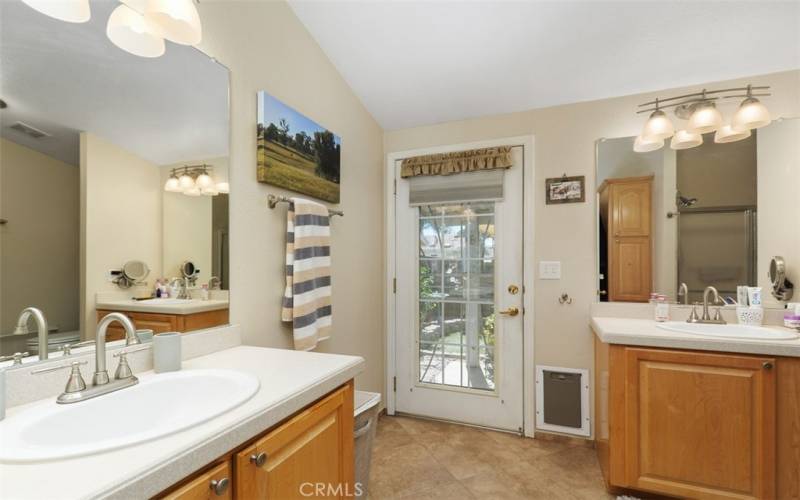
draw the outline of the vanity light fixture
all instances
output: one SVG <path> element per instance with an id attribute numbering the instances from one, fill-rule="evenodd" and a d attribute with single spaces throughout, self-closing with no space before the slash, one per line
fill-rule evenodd
<path id="1" fill-rule="evenodd" d="M 159 35 L 157 27 L 137 11 L 125 4 L 120 4 L 111 14 L 108 20 L 106 31 L 107 37 L 118 47 L 132 54 L 142 57 L 152 58 L 159 57 L 165 53 L 165 40 Z"/>
<path id="2" fill-rule="evenodd" d="M 201 42 L 202 36 L 202 30 L 199 15 L 192 0 L 147 0 L 143 13 L 145 18 L 157 25 L 161 28 L 163 37 L 175 43 L 187 45 L 195 45 Z"/>
<path id="3" fill-rule="evenodd" d="M 190 196 L 215 196 L 221 193 L 228 193 L 229 189 L 229 185 L 227 181 L 223 181 L 217 182 L 212 175 L 214 166 L 206 164 L 200 165 L 189 165 L 173 168 L 164 186 L 164 191 L 180 193 Z"/>
<path id="4" fill-rule="evenodd" d="M 715 132 L 714 143 L 729 143 L 745 139 L 751 136 L 751 132 L 748 128 L 743 131 L 739 131 L 734 128 L 733 125 L 724 125 Z"/>
<path id="5" fill-rule="evenodd" d="M 50 17 L 66 22 L 77 23 L 83 23 L 89 21 L 91 16 L 89 0 L 21 0 L 26 4 L 35 10 Z"/>
<path id="6" fill-rule="evenodd" d="M 768 109 L 757 97 L 770 96 L 769 86 L 758 86 L 748 85 L 744 87 L 713 90 L 703 89 L 698 92 L 667 98 L 657 98 L 653 101 L 640 104 L 636 114 L 651 113 L 644 127 L 641 135 L 636 138 L 633 149 L 637 152 L 647 152 L 659 149 L 665 140 L 671 136 L 670 147 L 677 150 L 700 146 L 703 142 L 702 134 L 715 132 L 715 143 L 725 143 L 737 141 L 749 137 L 752 129 L 762 127 L 770 123 L 771 119 Z M 723 123 L 723 118 L 717 106 L 721 99 L 744 98 L 734 115 L 730 124 Z M 674 126 L 664 112 L 664 108 L 674 108 L 674 113 L 678 119 L 687 120 L 686 127 L 674 133 Z"/>
<path id="7" fill-rule="evenodd" d="M 703 137 L 699 134 L 693 134 L 685 130 L 679 130 L 672 138 L 670 146 L 672 149 L 677 150 L 687 149 L 701 145 L 703 142 Z"/>

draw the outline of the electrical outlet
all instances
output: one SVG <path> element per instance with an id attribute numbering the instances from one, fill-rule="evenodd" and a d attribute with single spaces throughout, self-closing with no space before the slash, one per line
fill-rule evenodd
<path id="1" fill-rule="evenodd" d="M 560 261 L 540 261 L 539 266 L 539 279 L 546 280 L 557 280 L 561 279 L 561 265 Z"/>

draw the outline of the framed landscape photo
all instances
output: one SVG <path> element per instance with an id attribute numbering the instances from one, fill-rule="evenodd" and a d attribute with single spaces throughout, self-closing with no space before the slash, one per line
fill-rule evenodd
<path id="1" fill-rule="evenodd" d="M 557 178 L 546 178 L 546 204 L 579 203 L 585 201 L 585 176 L 575 176 L 571 177 L 564 176 Z"/>
<path id="2" fill-rule="evenodd" d="M 340 203 L 341 138 L 329 130 L 263 91 L 258 91 L 257 140 L 257 180 L 332 203 Z"/>

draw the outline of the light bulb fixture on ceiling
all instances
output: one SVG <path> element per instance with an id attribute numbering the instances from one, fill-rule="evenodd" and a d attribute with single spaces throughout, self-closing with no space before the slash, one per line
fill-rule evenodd
<path id="1" fill-rule="evenodd" d="M 158 33 L 156 27 L 141 14 L 125 4 L 121 4 L 113 11 L 108 20 L 106 31 L 107 37 L 118 47 L 137 56 L 150 58 L 159 57 L 165 53 L 165 41 Z"/>
<path id="2" fill-rule="evenodd" d="M 202 29 L 198 12 L 192 0 L 148 0 L 144 12 L 145 18 L 160 26 L 163 37 L 175 43 L 187 45 L 195 45 L 201 42 L 202 36 Z"/>
<path id="3" fill-rule="evenodd" d="M 715 143 L 726 143 L 744 139 L 750 135 L 745 132 L 770 124 L 771 118 L 768 109 L 757 97 L 770 96 L 769 86 L 748 86 L 713 90 L 703 89 L 697 92 L 666 98 L 659 97 L 651 101 L 638 105 L 637 114 L 651 113 L 641 133 L 634 143 L 634 150 L 638 152 L 646 152 L 658 149 L 658 137 L 667 138 L 672 135 L 671 145 L 672 149 L 684 149 L 701 145 L 703 141 L 702 134 L 715 132 Z M 716 105 L 730 98 L 744 98 L 729 124 L 724 124 L 721 114 Z M 664 112 L 665 108 L 672 108 L 677 118 L 688 121 L 685 129 L 674 133 L 673 125 Z"/>
<path id="4" fill-rule="evenodd" d="M 655 139 L 647 137 L 640 135 L 635 139 L 633 148 L 635 152 L 644 153 L 654 151 L 659 149 L 663 147 L 664 143 L 664 139 Z"/>
<path id="5" fill-rule="evenodd" d="M 67 22 L 76 23 L 83 23 L 90 20 L 91 14 L 89 0 L 21 0 L 27 5 L 39 12 L 55 19 Z"/>
<path id="6" fill-rule="evenodd" d="M 670 146 L 673 150 L 681 150 L 696 147 L 702 145 L 703 141 L 702 135 L 698 134 L 694 134 L 685 130 L 678 130 L 672 138 Z"/>
<path id="7" fill-rule="evenodd" d="M 641 137 L 653 140 L 662 140 L 674 136 L 674 127 L 672 123 L 665 113 L 660 109 L 658 99 L 655 100 L 655 109 L 644 126 Z"/>
<path id="8" fill-rule="evenodd" d="M 202 189 L 206 189 L 210 188 L 214 185 L 214 181 L 208 174 L 206 170 L 203 170 L 197 177 L 195 180 L 195 184 Z"/>
<path id="9" fill-rule="evenodd" d="M 771 117 L 768 110 L 757 98 L 753 97 L 752 86 L 748 84 L 746 97 L 734 115 L 731 124 L 733 128 L 740 131 L 760 128 L 767 125 L 771 122 Z"/>
<path id="10" fill-rule="evenodd" d="M 714 142 L 719 144 L 734 142 L 745 139 L 751 136 L 751 132 L 748 128 L 743 131 L 738 131 L 731 125 L 724 125 L 715 132 Z"/>
<path id="11" fill-rule="evenodd" d="M 206 164 L 199 165 L 188 165 L 181 167 L 172 168 L 170 176 L 165 183 L 164 190 L 168 192 L 182 193 L 188 196 L 215 196 L 222 192 L 227 194 L 228 190 L 228 181 L 218 182 L 212 176 L 214 166 Z"/>
<path id="12" fill-rule="evenodd" d="M 184 172 L 179 178 L 179 184 L 184 193 L 188 190 L 192 189 L 196 187 L 194 178 L 187 173 L 189 172 Z"/>
<path id="13" fill-rule="evenodd" d="M 165 183 L 164 190 L 168 192 L 182 192 L 182 188 L 180 186 L 179 179 L 173 172 L 170 176 Z"/>

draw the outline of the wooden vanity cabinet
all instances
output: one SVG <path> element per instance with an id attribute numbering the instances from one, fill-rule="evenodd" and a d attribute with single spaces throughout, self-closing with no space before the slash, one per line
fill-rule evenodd
<path id="1" fill-rule="evenodd" d="M 154 333 L 173 332 L 186 332 L 228 324 L 229 320 L 228 309 L 215 310 L 183 315 L 173 314 L 163 314 L 123 311 L 97 310 L 97 317 L 98 321 L 108 314 L 115 312 L 119 312 L 131 319 L 137 329 L 151 329 Z M 115 322 L 110 325 L 107 330 L 106 341 L 125 339 L 125 334 L 122 326 Z"/>
<path id="2" fill-rule="evenodd" d="M 595 429 L 598 458 L 609 489 L 633 489 L 686 498 L 731 499 L 800 499 L 800 411 L 799 394 L 800 359 L 610 345 L 596 340 Z"/>
<path id="3" fill-rule="evenodd" d="M 348 498 L 354 496 L 354 440 L 353 436 L 354 414 L 353 402 L 354 394 L 353 382 L 351 381 L 235 450 L 220 458 L 215 464 L 189 477 L 157 498 L 173 500 L 228 499 L 254 500 L 269 499 L 284 500 L 310 498 Z M 221 480 L 228 478 L 228 486 L 217 494 Z"/>

